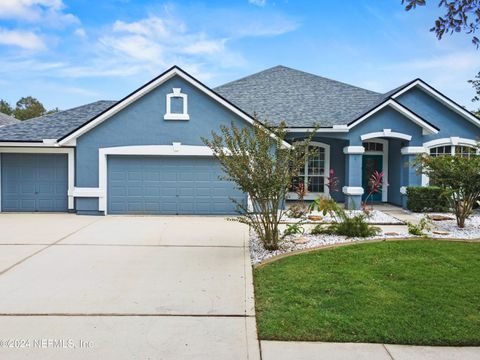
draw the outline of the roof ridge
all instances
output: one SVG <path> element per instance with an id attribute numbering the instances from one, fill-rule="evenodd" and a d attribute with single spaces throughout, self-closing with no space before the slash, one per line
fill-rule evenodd
<path id="1" fill-rule="evenodd" d="M 335 83 L 365 91 L 369 92 L 373 94 L 381 95 L 383 94 L 372 90 L 363 88 L 355 85 L 349 84 L 348 83 L 336 80 L 323 76 L 297 69 L 293 68 L 283 65 L 277 65 L 272 67 L 271 67 L 261 71 L 254 73 L 226 83 L 218 86 L 213 89 L 217 89 L 231 84 L 237 82 L 250 78 L 266 72 L 271 72 L 276 70 L 285 69 L 295 72 L 307 75 L 307 76 L 314 77 L 329 81 Z"/>

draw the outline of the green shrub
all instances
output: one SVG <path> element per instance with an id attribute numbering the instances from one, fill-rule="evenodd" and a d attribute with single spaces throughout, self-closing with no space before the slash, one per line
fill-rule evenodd
<path id="1" fill-rule="evenodd" d="M 335 222 L 323 228 L 321 225 L 316 225 L 311 231 L 311 235 L 341 235 L 349 237 L 368 237 L 377 235 L 380 231 L 379 228 L 371 225 L 365 221 L 366 217 L 362 214 L 351 217 L 344 216 L 340 222 Z"/>
<path id="2" fill-rule="evenodd" d="M 339 235 L 343 235 L 349 237 L 368 237 L 377 235 L 380 231 L 380 228 L 371 225 L 365 221 L 366 216 L 362 214 L 352 217 L 348 217 L 344 218 L 342 222 L 334 223 L 329 226 L 335 234 Z"/>
<path id="3" fill-rule="evenodd" d="M 448 199 L 445 194 L 445 192 L 442 188 L 434 186 L 411 186 L 407 188 L 407 209 L 414 212 L 446 212 L 449 210 Z"/>
<path id="4" fill-rule="evenodd" d="M 311 229 L 310 233 L 313 235 L 332 235 L 334 234 L 333 229 L 332 230 L 329 226 L 325 227 L 319 224 L 317 225 Z"/>
<path id="5" fill-rule="evenodd" d="M 304 233 L 304 228 L 298 224 L 289 224 L 283 233 L 283 235 L 284 237 L 289 235 L 302 234 Z"/>
<path id="6" fill-rule="evenodd" d="M 429 221 L 425 217 L 420 220 L 418 224 L 407 222 L 407 225 L 409 234 L 417 236 L 424 236 L 426 235 L 425 231 L 427 231 L 431 230 L 431 225 Z"/>

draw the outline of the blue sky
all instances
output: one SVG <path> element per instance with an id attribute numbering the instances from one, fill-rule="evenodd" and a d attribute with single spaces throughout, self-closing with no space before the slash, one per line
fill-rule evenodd
<path id="1" fill-rule="evenodd" d="M 414 78 L 420 77 L 461 104 L 471 109 L 479 107 L 470 101 L 474 93 L 467 81 L 480 70 L 479 52 L 471 43 L 468 35 L 456 34 L 439 41 L 428 31 L 439 12 L 436 0 L 427 1 L 429 6 L 406 13 L 399 0 L 304 1 L 296 0 L 180 1 L 116 0 L 0 0 L 0 97 L 14 103 L 20 96 L 31 95 L 37 97 L 49 108 L 57 107 L 64 109 L 101 99 L 119 99 L 174 64 L 179 65 L 211 87 L 280 64 L 381 92 L 385 92 Z"/>

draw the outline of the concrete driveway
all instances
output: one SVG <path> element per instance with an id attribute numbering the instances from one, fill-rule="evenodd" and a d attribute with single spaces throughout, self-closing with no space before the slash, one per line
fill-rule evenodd
<path id="1" fill-rule="evenodd" d="M 255 326 L 252 279 L 247 247 L 248 233 L 244 226 L 220 217 L 146 217 L 124 216 L 92 217 L 63 214 L 0 214 L 0 358 L 65 359 L 258 359 L 259 353 Z"/>

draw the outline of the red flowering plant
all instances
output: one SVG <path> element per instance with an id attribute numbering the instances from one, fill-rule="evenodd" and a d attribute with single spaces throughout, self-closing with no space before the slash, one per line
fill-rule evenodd
<path id="1" fill-rule="evenodd" d="M 327 183 L 326 185 L 328 188 L 330 193 L 338 191 L 339 180 L 338 177 L 335 176 L 333 167 L 329 171 L 329 175 L 327 179 Z"/>
<path id="2" fill-rule="evenodd" d="M 369 198 L 373 195 L 382 191 L 384 172 L 379 172 L 375 170 L 372 174 L 369 180 L 370 190 L 367 196 L 363 202 L 362 203 L 362 210 L 368 215 L 370 211 L 367 209 L 367 205 Z M 388 183 L 384 185 L 388 186 Z"/>

